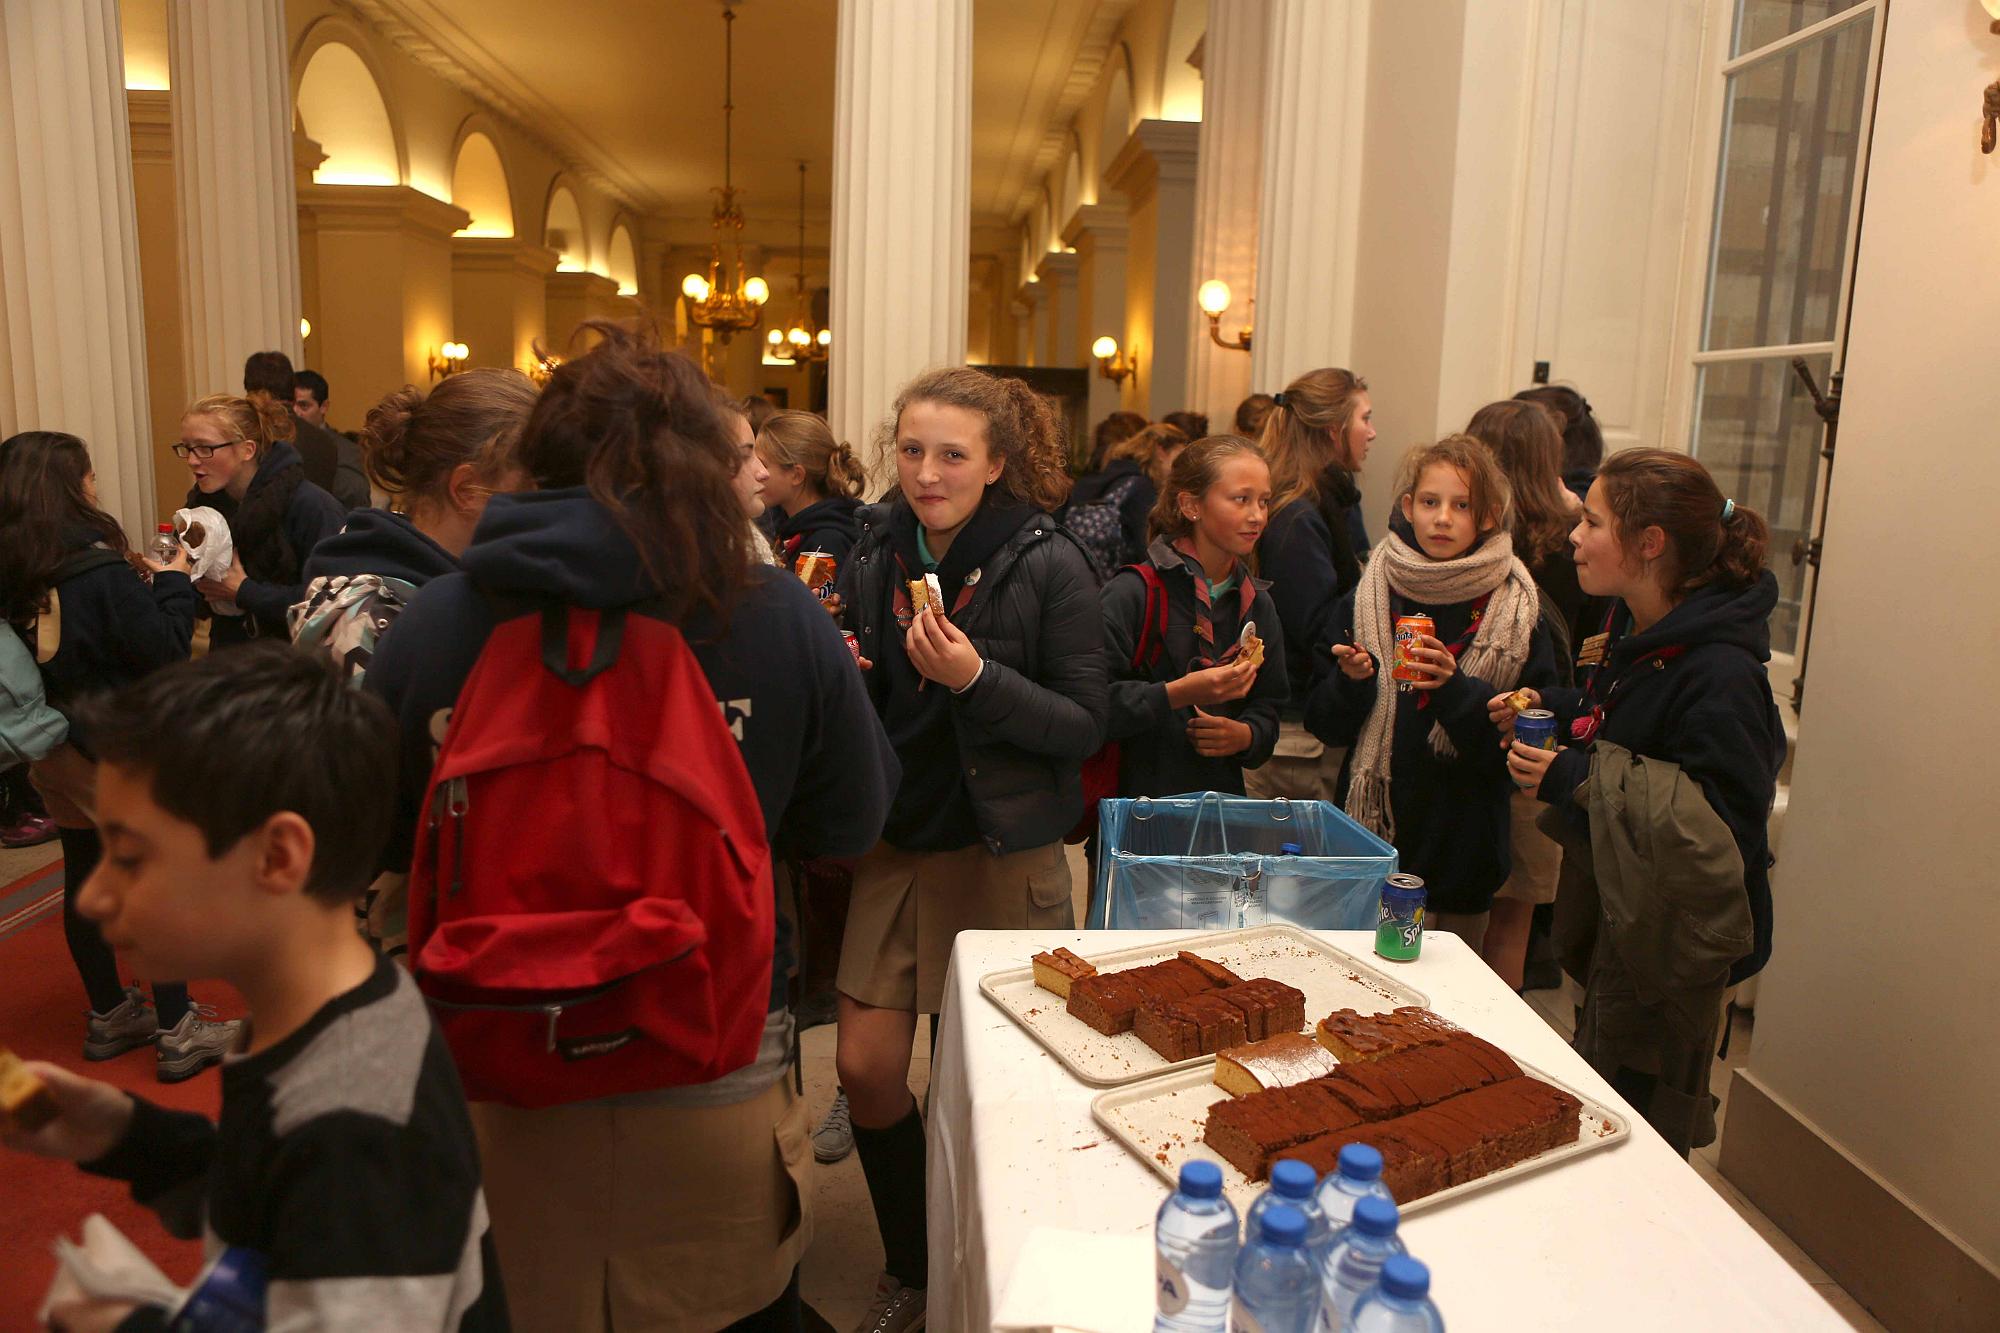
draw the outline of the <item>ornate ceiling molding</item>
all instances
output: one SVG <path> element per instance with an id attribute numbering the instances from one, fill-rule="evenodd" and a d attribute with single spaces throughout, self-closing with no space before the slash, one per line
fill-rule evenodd
<path id="1" fill-rule="evenodd" d="M 1018 193 L 1008 220 L 1017 223 L 1030 212 L 1049 172 L 1057 165 L 1069 139 L 1074 119 L 1112 55 L 1118 31 L 1136 0 L 1100 0 L 1093 10 L 1065 84 L 1051 105 L 1040 141 L 1028 167 L 1027 176 Z"/>
<path id="2" fill-rule="evenodd" d="M 483 48 L 466 30 L 426 0 L 337 0 L 353 17 L 374 29 L 404 55 L 453 84 L 552 155 L 566 169 L 633 211 L 658 213 L 666 204 L 660 195 Z"/>

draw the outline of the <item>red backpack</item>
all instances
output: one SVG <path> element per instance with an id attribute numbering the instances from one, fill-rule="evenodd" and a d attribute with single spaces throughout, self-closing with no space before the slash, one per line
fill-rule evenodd
<path id="1" fill-rule="evenodd" d="M 1118 796 L 1121 750 L 1118 740 L 1107 740 L 1100 749 L 1084 761 L 1080 775 L 1084 798 L 1083 814 L 1065 839 L 1068 844 L 1082 843 L 1098 831 L 1098 807 L 1101 801 Z M 1164 583 L 1157 569 L 1148 561 L 1124 567 L 1137 573 L 1145 585 L 1145 600 L 1140 629 L 1130 666 L 1135 670 L 1152 665 L 1161 654 L 1167 629 L 1168 608 Z"/>
<path id="2" fill-rule="evenodd" d="M 775 925 L 769 849 L 757 794 L 707 678 L 676 627 L 651 615 L 557 607 L 507 619 L 494 629 L 460 694 L 427 793 L 409 886 L 409 962 L 453 1052 L 468 1098 L 533 1108 L 710 1081 L 754 1060 L 769 1004 Z"/>

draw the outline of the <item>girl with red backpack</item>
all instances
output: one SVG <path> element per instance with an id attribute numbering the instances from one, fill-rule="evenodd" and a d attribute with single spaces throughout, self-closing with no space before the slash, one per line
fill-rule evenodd
<path id="1" fill-rule="evenodd" d="M 736 482 L 748 428 L 724 415 L 695 363 L 608 322 L 589 326 L 602 341 L 555 371 L 523 429 L 516 456 L 532 490 L 492 497 L 460 567 L 426 585 L 380 645 L 363 685 L 391 704 L 403 737 L 400 822 L 419 831 L 410 887 L 410 963 L 450 1042 L 470 1099 L 512 1317 L 519 1328 L 621 1327 L 796 1328 L 798 1259 L 812 1227 L 805 1109 L 786 1074 L 794 1042 L 784 983 L 793 945 L 776 916 L 769 866 L 773 852 L 857 856 L 876 841 L 894 786 L 897 765 L 836 627 L 795 577 L 749 559 L 750 529 Z"/>
<path id="2" fill-rule="evenodd" d="M 1072 879 L 1062 842 L 1082 810 L 1081 766 L 1101 743 L 1107 704 L 1099 591 L 1084 553 L 1050 516 L 1067 492 L 1064 431 L 1054 407 L 1022 382 L 956 367 L 922 375 L 899 393 L 884 444 L 898 466 L 895 498 L 861 511 L 861 538 L 839 584 L 849 628 L 858 636 L 869 692 L 902 762 L 903 776 L 880 842 L 858 865 L 841 958 L 837 1067 L 884 1244 L 886 1263 L 867 1328 L 900 1329 L 922 1325 L 927 1278 L 924 1128 L 906 1081 L 917 1015 L 939 1011 L 953 938 L 962 929 L 1067 928 L 1073 924 Z"/>

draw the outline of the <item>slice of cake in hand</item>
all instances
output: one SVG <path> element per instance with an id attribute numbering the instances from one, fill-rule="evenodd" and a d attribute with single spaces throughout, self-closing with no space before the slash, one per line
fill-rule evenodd
<path id="1" fill-rule="evenodd" d="M 1332 1072 L 1338 1067 L 1334 1057 L 1314 1040 L 1298 1032 L 1289 1032 L 1220 1052 L 1216 1062 L 1213 1081 L 1234 1097 L 1243 1097 L 1268 1088 L 1293 1086 Z"/>
<path id="2" fill-rule="evenodd" d="M 58 1117 L 59 1109 L 46 1084 L 30 1070 L 20 1058 L 4 1047 L 0 1047 L 0 1111 L 24 1133 L 31 1133 Z"/>
<path id="3" fill-rule="evenodd" d="M 1361 1014 L 1351 1008 L 1336 1011 L 1320 1021 L 1316 1030 L 1317 1039 L 1343 1063 L 1370 1060 L 1414 1047 L 1438 1044 L 1461 1029 L 1430 1011 L 1416 1006 L 1404 1006 L 1387 1013 Z"/>
<path id="4" fill-rule="evenodd" d="M 1094 966 L 1066 948 L 1058 948 L 1050 952 L 1037 953 L 1032 959 L 1034 981 L 1037 986 L 1068 999 L 1073 981 L 1097 974 Z"/>

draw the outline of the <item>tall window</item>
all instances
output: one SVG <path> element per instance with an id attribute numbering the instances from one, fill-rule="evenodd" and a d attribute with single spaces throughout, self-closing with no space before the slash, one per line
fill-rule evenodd
<path id="1" fill-rule="evenodd" d="M 1805 568 L 1792 562 L 1792 546 L 1811 535 L 1819 486 L 1821 423 L 1789 363 L 1803 356 L 1823 386 L 1841 354 L 1852 267 L 1850 260 L 1883 0 L 1736 0 L 1729 60 L 1722 68 L 1724 104 L 1717 187 L 1695 378 L 1692 448 L 1727 494 L 1767 515 L 1773 530 L 1772 559 L 1782 597 L 1771 626 L 1774 651 L 1791 654 L 1798 648 Z"/>

